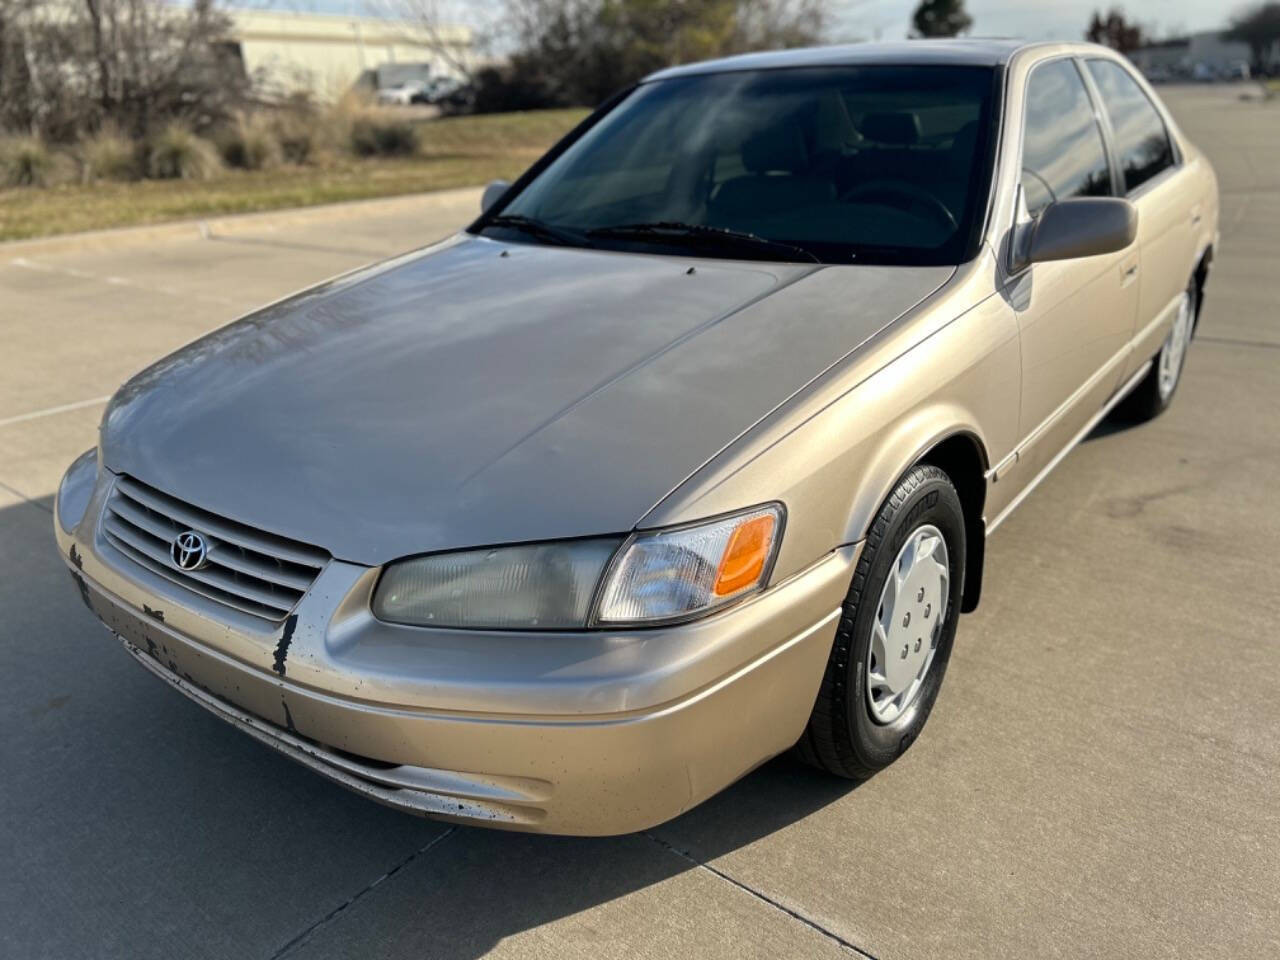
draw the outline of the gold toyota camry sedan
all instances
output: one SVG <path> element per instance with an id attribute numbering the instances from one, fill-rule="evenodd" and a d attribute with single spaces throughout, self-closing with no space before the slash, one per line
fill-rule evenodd
<path id="1" fill-rule="evenodd" d="M 476 222 L 447 240 L 332 280 L 247 316 L 159 361 L 122 386 L 104 414 L 98 445 L 71 464 L 58 492 L 54 533 L 81 597 L 143 667 L 220 717 L 329 779 L 393 807 L 427 816 L 536 832 L 615 835 L 675 817 L 786 749 L 837 776 L 863 780 L 895 761 L 921 733 L 943 681 L 960 615 L 978 604 L 986 538 L 1106 413 L 1148 419 L 1171 404 L 1193 334 L 1217 238 L 1218 196 L 1213 169 L 1126 60 L 1093 45 L 923 40 L 759 54 L 665 70 L 618 94 L 511 184 L 491 184 Z"/>

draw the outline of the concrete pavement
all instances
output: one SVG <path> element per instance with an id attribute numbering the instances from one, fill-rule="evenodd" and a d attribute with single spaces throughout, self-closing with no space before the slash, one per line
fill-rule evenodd
<path id="1" fill-rule="evenodd" d="M 63 467 L 91 442 L 104 397 L 140 366 L 246 310 L 314 281 L 438 237 L 472 216 L 477 190 L 359 211 L 212 225 L 212 239 L 175 235 L 0 251 L 0 670 L 10 684 L 0 703 L 0 864 L 0 955 L 19 957 L 833 957 L 1280 956 L 1280 678 L 1275 621 L 1280 510 L 1271 490 L 1280 471 L 1280 104 L 1243 103 L 1229 86 L 1169 89 L 1168 100 L 1186 131 L 1210 153 L 1223 183 L 1223 242 L 1179 397 L 1166 417 L 1137 429 L 1099 428 L 991 538 L 982 608 L 963 620 L 945 685 L 925 734 L 901 763 L 856 789 L 780 758 L 682 818 L 642 835 L 601 841 L 527 837 L 420 822 L 353 797 L 231 730 L 139 670 L 80 605 L 52 545 L 50 501 Z"/>

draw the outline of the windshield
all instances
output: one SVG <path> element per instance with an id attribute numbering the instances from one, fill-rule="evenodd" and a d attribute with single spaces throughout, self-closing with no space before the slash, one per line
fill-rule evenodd
<path id="1" fill-rule="evenodd" d="M 864 66 L 759 70 L 687 76 L 641 84 L 538 173 L 510 201 L 479 219 L 472 230 L 519 241 L 716 256 L 836 263 L 957 264 L 973 256 L 988 189 L 994 79 L 991 68 Z"/>

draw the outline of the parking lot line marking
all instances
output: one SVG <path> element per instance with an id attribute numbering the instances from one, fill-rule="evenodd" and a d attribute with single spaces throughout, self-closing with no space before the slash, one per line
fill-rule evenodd
<path id="1" fill-rule="evenodd" d="M 164 285 L 155 285 L 143 283 L 119 276 L 103 276 L 78 269 L 35 261 L 24 257 L 17 257 L 9 261 L 11 265 L 30 270 L 49 273 L 59 273 L 81 279 L 95 281 L 117 286 L 123 286 L 185 299 L 191 299 L 238 307 L 242 305 L 233 299 L 202 293 L 187 291 Z"/>
<path id="2" fill-rule="evenodd" d="M 1280 343 L 1255 340 L 1247 340 L 1228 337 L 1205 335 L 1197 335 L 1195 341 L 1213 344 L 1238 346 L 1251 348 L 1274 349 L 1280 349 Z"/>
<path id="3" fill-rule="evenodd" d="M 206 239 L 212 242 L 247 245 L 263 246 L 293 250 L 323 252 L 339 255 L 375 258 L 384 258 L 402 252 L 399 248 L 389 250 L 381 249 L 350 248 L 260 237 L 250 237 L 208 233 Z"/>
<path id="4" fill-rule="evenodd" d="M 106 403 L 110 399 L 110 395 L 57 406 L 0 419 L 0 427 L 28 421 Z"/>

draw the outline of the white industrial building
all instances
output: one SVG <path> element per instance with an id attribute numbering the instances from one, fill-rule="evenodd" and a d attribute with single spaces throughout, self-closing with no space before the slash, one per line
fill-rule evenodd
<path id="1" fill-rule="evenodd" d="M 1137 67 L 1147 75 L 1158 74 L 1192 76 L 1199 70 L 1222 75 L 1250 62 L 1253 55 L 1248 44 L 1224 39 L 1221 31 L 1207 31 L 1153 43 L 1130 52 L 1128 56 Z M 1275 62 L 1277 51 L 1273 48 L 1267 62 Z"/>
<path id="2" fill-rule="evenodd" d="M 359 81 L 382 87 L 403 80 L 458 74 L 457 64 L 470 64 L 474 55 L 471 31 L 463 26 L 444 26 L 429 32 L 413 23 L 363 16 L 282 11 L 231 9 L 233 54 L 237 55 L 262 96 L 279 97 L 302 91 L 322 100 L 336 100 Z"/>

